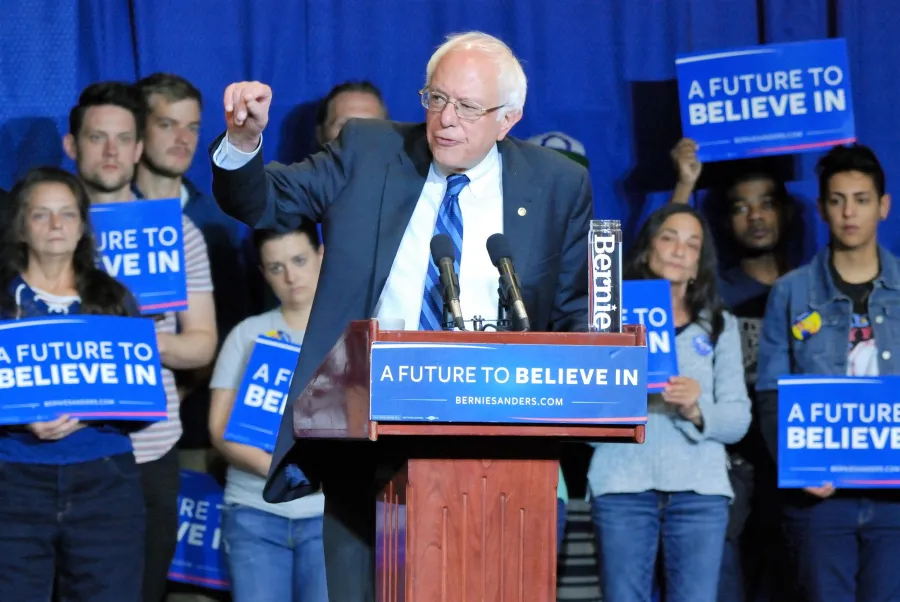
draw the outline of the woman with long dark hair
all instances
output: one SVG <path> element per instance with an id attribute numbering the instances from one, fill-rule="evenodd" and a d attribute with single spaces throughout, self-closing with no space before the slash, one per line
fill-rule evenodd
<path id="1" fill-rule="evenodd" d="M 625 279 L 664 279 L 670 282 L 676 339 L 675 346 L 679 375 L 671 378 L 661 393 L 649 396 L 645 444 L 596 443 L 588 477 L 592 495 L 592 512 L 600 555 L 602 591 L 606 602 L 645 602 L 650 600 L 657 557 L 661 558 L 667 602 L 715 602 L 732 489 L 728 478 L 725 445 L 742 439 L 750 424 L 750 405 L 744 381 L 740 342 L 736 320 L 724 311 L 716 287 L 715 252 L 709 230 L 701 216 L 689 206 L 672 204 L 652 213 L 640 232 L 625 268 Z"/>
<path id="2" fill-rule="evenodd" d="M 54 420 L 19 426 L 0 427 L 0 553 L 0 600 L 50 600 L 55 582 L 58 602 L 139 602 L 143 564 L 144 506 L 140 479 L 127 429 L 143 425 L 112 422 L 83 422 L 65 415 Z M 136 304 L 128 290 L 96 266 L 95 245 L 89 222 L 89 199 L 78 178 L 58 168 L 37 168 L 30 171 L 11 191 L 0 249 L 0 320 L 80 314 L 137 315 Z"/>

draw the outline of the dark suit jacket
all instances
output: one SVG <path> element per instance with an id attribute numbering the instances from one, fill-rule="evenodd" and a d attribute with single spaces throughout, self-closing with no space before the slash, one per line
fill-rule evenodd
<path id="1" fill-rule="evenodd" d="M 239 170 L 227 171 L 213 166 L 213 193 L 224 211 L 254 228 L 294 229 L 303 217 L 322 223 L 326 252 L 307 331 L 292 382 L 290 399 L 297 397 L 351 320 L 371 319 L 402 238 L 425 183 L 432 159 L 423 124 L 406 124 L 377 120 L 352 120 L 343 127 L 339 139 L 305 161 L 288 166 L 272 163 L 264 167 L 262 152 Z M 591 183 L 586 169 L 557 152 L 508 137 L 497 145 L 502 159 L 503 231 L 509 242 L 533 330 L 582 331 L 588 328 L 588 229 L 592 211 Z M 332 472 L 353 464 L 353 457 L 343 463 L 313 443 L 294 441 L 292 426 L 293 412 L 289 403 L 282 421 L 264 497 L 269 502 L 289 501 L 308 493 Z M 299 466 L 313 487 L 291 485 L 291 464 Z M 219 145 L 222 135 L 210 147 L 211 155 Z"/>
<path id="2" fill-rule="evenodd" d="M 0 187 L 0 232 L 4 232 L 12 220 L 10 203 L 9 194 Z"/>

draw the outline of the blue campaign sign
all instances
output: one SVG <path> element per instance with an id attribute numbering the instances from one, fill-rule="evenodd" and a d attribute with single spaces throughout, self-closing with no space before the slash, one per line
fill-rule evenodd
<path id="1" fill-rule="evenodd" d="M 838 488 L 897 488 L 900 484 L 900 403 L 897 392 L 900 388 L 900 376 L 872 377 L 785 376 L 778 380 L 779 435 L 778 448 L 778 479 L 780 488 L 800 488 L 831 483 Z"/>
<path id="2" fill-rule="evenodd" d="M 150 319 L 91 315 L 36 318 L 0 322 L 0 424 L 22 424 L 53 419 L 65 415 L 86 419 L 156 421 L 166 420 L 166 399 L 157 347 L 154 322 Z"/>
<path id="3" fill-rule="evenodd" d="M 647 347 L 445 343 L 385 343 L 375 342 L 371 354 L 371 420 L 488 423 L 608 423 L 639 424 L 647 421 Z"/>
<path id="4" fill-rule="evenodd" d="M 212 475 L 186 470 L 181 470 L 181 485 L 178 499 L 179 519 L 176 550 L 167 575 L 170 580 L 225 591 L 229 590 L 230 582 L 224 552 L 221 546 L 221 513 L 223 505 L 223 488 Z"/>
<path id="5" fill-rule="evenodd" d="M 280 423 L 286 404 L 292 376 L 302 347 L 262 335 L 257 338 L 242 379 L 224 436 L 228 440 L 253 446 L 272 453 L 274 448 Z"/>
<path id="6" fill-rule="evenodd" d="M 856 141 L 846 41 L 842 39 L 825 40 L 747 47 L 724 51 L 679 55 L 676 62 L 683 134 L 699 144 L 698 156 L 701 161 L 715 161 L 754 156 L 822 150 L 826 147 Z"/>
<path id="7" fill-rule="evenodd" d="M 91 207 L 91 218 L 102 267 L 126 286 L 135 295 L 143 314 L 154 314 L 187 309 L 187 290 L 184 257 L 181 199 L 161 199 L 157 200 L 143 200 L 95 205 Z"/>
<path id="8" fill-rule="evenodd" d="M 644 280 L 623 281 L 622 296 L 623 311 L 622 316 L 624 324 L 643 324 L 646 328 L 648 355 L 647 377 L 648 389 L 653 390 L 662 389 L 671 377 L 678 374 L 677 360 L 675 344 L 675 330 L 672 316 L 671 287 L 668 280 Z"/>

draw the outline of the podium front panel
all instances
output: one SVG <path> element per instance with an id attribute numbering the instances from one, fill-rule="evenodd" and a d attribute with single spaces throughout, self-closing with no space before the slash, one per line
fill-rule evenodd
<path id="1" fill-rule="evenodd" d="M 644 424 L 647 418 L 646 347 L 626 346 L 593 346 L 493 343 L 487 339 L 483 342 L 373 342 L 371 354 L 370 419 L 377 422 L 401 422 L 525 424 Z"/>

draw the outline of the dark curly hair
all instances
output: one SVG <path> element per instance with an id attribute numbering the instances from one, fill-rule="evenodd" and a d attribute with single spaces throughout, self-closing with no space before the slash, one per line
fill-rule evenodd
<path id="1" fill-rule="evenodd" d="M 717 285 L 716 251 L 710 229 L 706 221 L 698 211 L 688 205 L 671 203 L 652 213 L 642 227 L 635 243 L 630 250 L 624 273 L 625 279 L 635 280 L 660 278 L 649 267 L 649 252 L 652 244 L 662 226 L 669 217 L 680 214 L 687 214 L 697 219 L 702 228 L 703 236 L 697 275 L 687 288 L 685 301 L 690 312 L 692 321 L 703 321 L 711 342 L 714 346 L 724 329 L 724 305 L 719 295 Z"/>
<path id="2" fill-rule="evenodd" d="M 9 288 L 13 280 L 28 269 L 29 249 L 24 239 L 28 202 L 35 188 L 43 184 L 53 183 L 67 186 L 76 199 L 84 232 L 74 251 L 72 261 L 75 274 L 76 289 L 81 300 L 81 313 L 132 316 L 136 313 L 134 299 L 126 288 L 96 265 L 97 254 L 89 214 L 90 200 L 80 180 L 72 174 L 55 167 L 38 167 L 30 170 L 13 188 L 7 201 L 8 219 L 2 220 L 7 226 L 0 236 L 0 314 L 13 315 L 17 313 L 16 302 Z"/>

